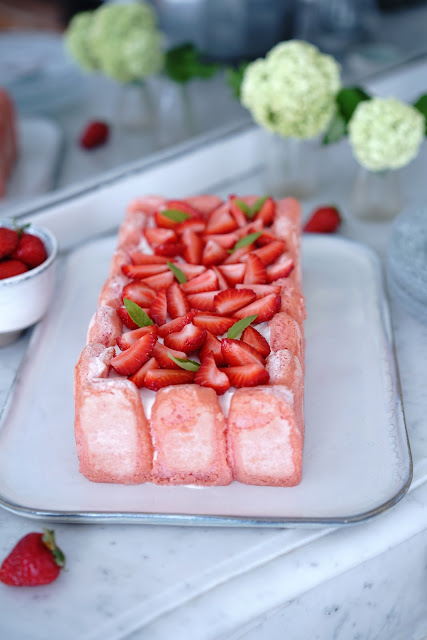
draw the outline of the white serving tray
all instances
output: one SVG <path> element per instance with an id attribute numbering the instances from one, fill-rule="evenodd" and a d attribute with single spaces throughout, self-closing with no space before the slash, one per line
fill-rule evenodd
<path id="1" fill-rule="evenodd" d="M 412 474 L 412 465 L 397 385 L 387 309 L 376 258 L 368 249 L 350 241 L 322 236 L 305 238 L 303 245 L 304 290 L 307 302 L 306 341 L 306 436 L 302 483 L 294 488 L 257 487 L 234 483 L 226 487 L 164 487 L 151 484 L 127 486 L 92 483 L 79 474 L 74 444 L 72 378 L 74 365 L 83 346 L 88 323 L 105 277 L 116 240 L 115 236 L 92 241 L 71 253 L 67 261 L 65 275 L 49 314 L 35 331 L 0 434 L 0 499 L 5 508 L 30 516 L 64 520 L 107 521 L 207 525 L 323 525 L 359 522 L 382 512 L 400 499 L 408 489 Z"/>

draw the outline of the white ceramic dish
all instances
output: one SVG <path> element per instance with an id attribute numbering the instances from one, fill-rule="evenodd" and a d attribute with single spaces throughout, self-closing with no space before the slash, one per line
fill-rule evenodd
<path id="1" fill-rule="evenodd" d="M 57 254 L 57 241 L 51 232 L 46 229 L 31 225 L 25 231 L 40 238 L 45 246 L 48 257 L 42 264 L 20 275 L 0 280 L 0 347 L 10 343 L 18 337 L 21 331 L 39 321 L 47 311 L 53 293 L 55 282 L 55 262 Z M 0 221 L 0 226 L 13 227 L 10 221 Z"/>
<path id="2" fill-rule="evenodd" d="M 37 328 L 9 404 L 0 436 L 0 495 L 3 506 L 24 515 L 71 521 L 105 521 L 203 525 L 280 526 L 344 524 L 361 521 L 380 513 L 399 500 L 408 489 L 412 475 L 412 464 L 397 383 L 386 301 L 383 293 L 379 268 L 374 255 L 362 246 L 343 240 L 322 236 L 304 238 L 303 249 L 304 286 L 307 301 L 306 412 L 306 437 L 302 483 L 294 488 L 255 487 L 234 483 L 226 487 L 161 487 L 150 484 L 127 486 L 91 483 L 79 474 L 74 444 L 72 378 L 74 365 L 84 343 L 88 322 L 95 308 L 100 287 L 105 279 L 111 254 L 116 241 L 115 237 L 90 242 L 69 256 L 65 276 L 55 300 L 55 306 Z"/>

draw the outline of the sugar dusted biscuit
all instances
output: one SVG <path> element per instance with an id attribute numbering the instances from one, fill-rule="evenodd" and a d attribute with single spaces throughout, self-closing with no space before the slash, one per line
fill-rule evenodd
<path id="1" fill-rule="evenodd" d="M 106 347 L 115 346 L 117 338 L 122 334 L 123 324 L 116 311 L 116 309 L 110 306 L 100 306 L 93 316 L 89 324 L 87 336 L 86 344 L 97 343 L 103 344 Z"/>

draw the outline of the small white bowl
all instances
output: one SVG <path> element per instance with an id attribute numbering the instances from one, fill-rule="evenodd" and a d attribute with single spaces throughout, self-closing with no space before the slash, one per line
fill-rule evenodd
<path id="1" fill-rule="evenodd" d="M 0 280 L 0 347 L 10 343 L 17 339 L 22 331 L 39 321 L 46 312 L 52 297 L 55 284 L 55 278 L 57 247 L 57 242 L 54 236 L 46 229 L 31 225 L 24 230 L 38 237 L 43 241 L 48 257 L 41 265 L 22 274 Z M 10 221 L 0 221 L 0 226 L 14 228 Z"/>

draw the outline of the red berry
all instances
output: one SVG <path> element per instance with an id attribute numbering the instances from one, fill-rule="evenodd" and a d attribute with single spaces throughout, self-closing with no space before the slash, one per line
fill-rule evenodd
<path id="1" fill-rule="evenodd" d="M 0 279 L 4 279 L 18 275 L 28 271 L 28 267 L 24 263 L 19 260 L 11 259 L 0 262 Z"/>
<path id="2" fill-rule="evenodd" d="M 80 138 L 80 146 L 85 149 L 89 150 L 105 144 L 108 139 L 109 135 L 109 126 L 105 122 L 99 121 L 93 121 L 88 124 L 84 130 Z"/>
<path id="3" fill-rule="evenodd" d="M 32 234 L 23 232 L 20 236 L 18 244 L 12 255 L 12 258 L 23 261 L 29 268 L 35 268 L 44 262 L 48 256 L 44 245 L 40 238 Z"/>
<path id="4" fill-rule="evenodd" d="M 13 252 L 18 244 L 19 238 L 18 231 L 4 227 L 0 227 L 0 259 L 10 256 Z"/>
<path id="5" fill-rule="evenodd" d="M 53 582 L 58 576 L 61 569 L 65 564 L 65 558 L 61 550 L 56 546 L 53 531 L 44 530 L 44 533 L 29 533 L 20 540 L 5 559 L 0 569 L 0 581 L 7 585 L 18 586 L 33 586 L 44 585 Z"/>
<path id="6" fill-rule="evenodd" d="M 336 207 L 330 206 L 323 207 L 320 207 L 314 211 L 308 222 L 307 222 L 303 228 L 304 232 L 331 233 L 335 232 L 339 226 L 341 221 L 341 217 Z"/>

